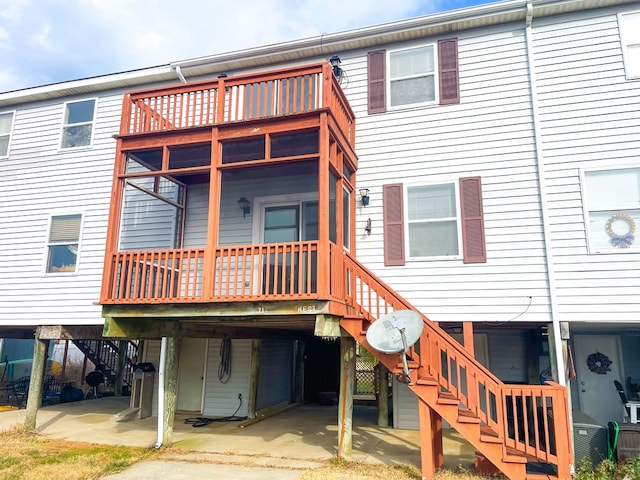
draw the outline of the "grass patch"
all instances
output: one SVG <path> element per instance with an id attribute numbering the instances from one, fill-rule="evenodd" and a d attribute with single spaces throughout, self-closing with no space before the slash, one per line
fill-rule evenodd
<path id="1" fill-rule="evenodd" d="M 412 480 L 420 480 L 422 477 L 419 469 L 410 465 L 398 465 L 394 466 L 375 464 L 369 464 L 354 462 L 349 462 L 335 459 L 328 462 L 322 467 L 304 472 L 299 480 Z M 470 472 L 463 471 L 455 472 L 449 470 L 437 471 L 436 480 L 487 480 L 487 477 L 480 476 Z"/>
<path id="2" fill-rule="evenodd" d="M 15 427 L 0 433 L 0 480 L 43 480 L 81 480 L 96 479 L 108 474 L 120 472 L 136 462 L 157 455 L 153 450 L 137 447 L 111 446 L 52 439 L 40 435 L 36 432 L 22 427 Z"/>

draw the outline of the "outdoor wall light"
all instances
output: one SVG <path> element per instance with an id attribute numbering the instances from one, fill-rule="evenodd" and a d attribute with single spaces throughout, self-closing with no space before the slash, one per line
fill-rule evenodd
<path id="1" fill-rule="evenodd" d="M 246 215 L 250 213 L 250 202 L 245 197 L 241 197 L 237 202 L 239 206 L 243 213 L 243 218 L 247 216 Z"/>
<path id="2" fill-rule="evenodd" d="M 343 70 L 341 69 L 339 65 L 340 65 L 341 61 L 338 55 L 333 55 L 329 60 L 330 63 L 332 67 L 334 75 L 339 79 L 341 78 L 343 74 Z"/>
<path id="3" fill-rule="evenodd" d="M 364 229 L 367 235 L 370 235 L 372 230 L 371 222 L 371 218 L 368 218 L 365 225 L 365 229 Z"/>
<path id="4" fill-rule="evenodd" d="M 366 207 L 369 203 L 369 189 L 365 188 L 361 188 L 359 191 L 361 198 L 362 205 Z"/>

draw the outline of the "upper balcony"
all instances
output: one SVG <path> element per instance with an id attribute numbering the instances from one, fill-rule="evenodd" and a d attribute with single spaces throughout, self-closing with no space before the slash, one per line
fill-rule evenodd
<path id="1" fill-rule="evenodd" d="M 193 83 L 137 91 L 125 97 L 120 133 L 121 136 L 144 134 L 218 125 L 223 124 L 288 116 L 328 109 L 334 118 L 338 128 L 346 137 L 353 148 L 355 133 L 355 117 L 329 64 L 312 64 L 269 72 L 262 72 L 234 77 L 227 77 Z"/>
<path id="2" fill-rule="evenodd" d="M 277 70 L 131 92 L 125 95 L 117 147 L 101 301 L 102 305 L 127 305 L 139 309 L 146 305 L 271 302 L 276 301 L 327 301 L 341 309 L 344 304 L 343 250 L 355 252 L 355 177 L 358 161 L 354 150 L 355 122 L 353 113 L 329 64 L 313 64 Z"/>

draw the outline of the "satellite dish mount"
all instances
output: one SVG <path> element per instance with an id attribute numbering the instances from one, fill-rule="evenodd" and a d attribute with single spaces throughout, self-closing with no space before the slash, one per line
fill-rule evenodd
<path id="1" fill-rule="evenodd" d="M 402 353 L 403 372 L 397 376 L 399 381 L 406 384 L 411 384 L 411 373 L 408 367 L 407 358 L 407 352 L 410 347 L 418 341 L 422 332 L 423 324 L 422 318 L 417 312 L 410 310 L 400 310 L 391 313 L 380 318 L 371 325 L 367 331 L 366 335 L 367 341 L 373 348 L 384 353 Z"/>

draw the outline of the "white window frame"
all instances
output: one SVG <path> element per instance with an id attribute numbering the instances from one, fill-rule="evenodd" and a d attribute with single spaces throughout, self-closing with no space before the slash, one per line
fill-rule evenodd
<path id="1" fill-rule="evenodd" d="M 0 137 L 8 137 L 7 150 L 5 154 L 0 153 L 0 158 L 8 158 L 11 147 L 11 142 L 14 128 L 16 111 L 15 110 L 9 111 L 0 112 L 0 116 L 1 115 L 11 114 L 11 125 L 8 133 L 0 132 Z"/>
<path id="2" fill-rule="evenodd" d="M 43 276 L 56 276 L 60 275 L 65 276 L 74 275 L 78 273 L 80 261 L 80 254 L 82 246 L 82 235 L 85 217 L 85 212 L 77 210 L 66 210 L 62 211 L 57 211 L 50 214 L 48 220 L 48 225 L 46 233 L 43 261 Z M 49 256 L 49 251 L 51 246 L 60 245 L 68 245 L 75 244 L 75 242 L 51 242 L 51 230 L 54 218 L 64 216 L 70 216 L 73 215 L 80 215 L 80 224 L 78 234 L 77 249 L 75 267 L 73 271 L 48 272 Z"/>
<path id="3" fill-rule="evenodd" d="M 590 208 L 588 191 L 586 178 L 589 173 L 623 170 L 636 170 L 640 172 L 640 166 L 621 165 L 613 167 L 580 170 L 581 191 L 583 200 L 583 211 L 584 225 L 587 243 L 587 249 L 590 254 L 638 254 L 640 251 L 636 248 L 623 248 L 612 246 L 606 248 L 600 247 L 596 247 L 590 226 L 590 211 L 629 210 L 636 210 L 640 209 L 640 202 L 636 205 L 607 205 L 606 209 L 598 208 Z M 640 246 L 640 221 L 636 221 L 635 244 Z"/>
<path id="4" fill-rule="evenodd" d="M 640 37 L 640 34 L 625 21 L 625 17 L 634 16 L 638 16 L 638 22 L 640 25 L 640 11 L 634 11 L 632 12 L 618 13 L 618 24 L 620 32 L 622 52 L 623 54 L 623 60 L 625 68 L 625 75 L 627 80 L 640 80 L 640 65 L 636 65 L 635 69 L 635 73 L 631 74 L 631 60 L 628 53 L 628 47 L 633 44 L 639 51 L 640 49 L 640 38 L 637 43 L 631 44 L 631 36 L 633 32 Z M 640 58 L 640 51 L 638 53 Z"/>
<path id="5" fill-rule="evenodd" d="M 91 98 L 87 98 L 66 102 L 63 105 L 62 119 L 60 133 L 60 138 L 58 143 L 59 149 L 65 151 L 91 148 L 93 144 L 93 140 L 95 129 L 95 125 L 98 103 L 98 97 L 93 97 Z M 93 116 L 91 121 L 72 123 L 69 124 L 65 123 L 65 118 L 67 114 L 68 105 L 89 101 L 94 101 Z M 90 125 L 91 129 L 89 137 L 89 143 L 86 145 L 64 147 L 63 143 L 65 135 L 65 128 L 73 126 L 83 126 L 86 125 Z"/>
<path id="6" fill-rule="evenodd" d="M 433 105 L 438 103 L 439 95 L 438 59 L 438 47 L 437 43 L 426 43 L 393 50 L 388 50 L 386 54 L 387 75 L 386 76 L 386 88 L 387 110 L 398 110 L 429 105 Z M 391 101 L 391 85 L 393 81 L 398 80 L 412 78 L 417 78 L 432 75 L 434 80 L 434 99 L 422 102 L 409 103 L 400 105 L 392 105 Z M 431 47 L 433 54 L 433 72 L 425 72 L 409 76 L 394 78 L 391 77 L 391 60 L 392 54 L 426 47 Z"/>
<path id="7" fill-rule="evenodd" d="M 417 260 L 458 260 L 463 259 L 462 224 L 459 185 L 458 181 L 453 180 L 451 181 L 429 182 L 428 183 L 422 182 L 412 183 L 404 185 L 403 200 L 404 218 L 405 250 L 407 254 L 407 259 L 412 261 Z M 409 189 L 417 187 L 432 187 L 452 184 L 454 188 L 454 199 L 456 207 L 456 228 L 458 255 L 420 256 L 411 256 L 411 242 L 409 225 L 415 223 L 421 223 L 430 220 L 409 220 Z M 448 218 L 438 219 L 438 221 L 448 221 L 454 218 L 449 216 Z"/>

